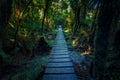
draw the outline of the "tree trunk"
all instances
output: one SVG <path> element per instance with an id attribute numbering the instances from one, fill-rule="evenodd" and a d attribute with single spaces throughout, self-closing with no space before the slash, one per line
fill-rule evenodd
<path id="1" fill-rule="evenodd" d="M 73 38 L 76 34 L 77 30 L 80 26 L 79 23 L 80 25 L 80 6 L 78 6 L 75 13 L 75 22 L 73 28 Z"/>
<path id="2" fill-rule="evenodd" d="M 95 56 L 94 69 L 95 75 L 94 73 L 95 80 L 107 80 L 105 79 L 106 77 L 106 58 L 108 53 L 107 53 L 108 37 L 109 31 L 112 21 L 114 14 L 113 8 L 112 8 L 113 6 L 111 5 L 115 5 L 112 0 L 105 0 L 101 8 L 99 15 L 98 21 L 98 25 L 96 34 L 95 43 L 95 50 L 94 52 Z"/>
<path id="3" fill-rule="evenodd" d="M 6 34 L 5 36 L 6 31 L 5 30 L 6 26 L 8 23 L 8 21 L 11 15 L 12 5 L 12 0 L 1 0 L 0 3 L 0 36 L 1 40 L 0 38 L 1 45 L 5 46 L 4 45 L 5 42 L 6 44 L 5 40 Z"/>
<path id="4" fill-rule="evenodd" d="M 98 8 L 95 12 L 95 13 L 92 25 L 90 29 L 89 36 L 90 36 L 89 43 L 92 48 L 94 48 L 94 40 L 95 36 L 96 28 L 98 25 L 97 26 L 97 21 L 98 17 L 97 19 L 98 16 L 99 10 Z"/>
<path id="5" fill-rule="evenodd" d="M 44 22 L 46 15 L 48 11 L 49 3 L 50 5 L 50 0 L 46 0 L 45 5 L 44 13 L 42 21 L 41 30 L 41 35 L 43 35 L 44 29 Z"/>

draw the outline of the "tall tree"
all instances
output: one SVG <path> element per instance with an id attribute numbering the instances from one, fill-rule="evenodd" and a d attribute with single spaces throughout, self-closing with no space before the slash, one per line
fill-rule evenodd
<path id="1" fill-rule="evenodd" d="M 46 15 L 48 11 L 49 5 L 50 7 L 51 0 L 45 0 L 45 6 L 43 16 L 41 29 L 41 36 L 43 34 L 44 30 L 44 23 Z"/>
<path id="2" fill-rule="evenodd" d="M 0 35 L 1 39 L 0 42 L 3 42 L 0 44 L 4 45 L 5 41 L 5 32 L 6 26 L 10 17 L 12 8 L 12 4 L 13 0 L 0 0 Z"/>
<path id="3" fill-rule="evenodd" d="M 75 36 L 77 30 L 80 26 L 79 27 L 80 23 L 80 15 L 81 5 L 80 7 L 81 0 L 70 0 L 70 4 L 72 9 L 74 13 L 74 18 L 73 31 L 73 36 Z"/>
<path id="4" fill-rule="evenodd" d="M 100 12 L 98 18 L 98 25 L 96 34 L 95 43 L 95 80 L 107 80 L 106 71 L 107 71 L 106 67 L 106 63 L 107 59 L 106 61 L 107 58 L 106 58 L 108 54 L 107 51 L 108 40 L 108 36 L 111 24 L 116 11 L 115 10 L 117 9 L 114 9 L 114 5 L 115 7 L 116 5 L 118 1 L 119 0 L 114 1 L 116 0 L 101 0 L 101 7 Z"/>

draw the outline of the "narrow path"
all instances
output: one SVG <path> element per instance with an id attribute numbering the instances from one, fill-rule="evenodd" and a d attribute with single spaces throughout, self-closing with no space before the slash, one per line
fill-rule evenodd
<path id="1" fill-rule="evenodd" d="M 49 62 L 46 68 L 45 73 L 43 77 L 43 80 L 77 80 L 77 78 L 74 70 L 73 65 L 70 58 L 68 51 L 68 50 L 65 39 L 64 38 L 63 31 L 62 33 L 62 29 L 61 26 L 58 30 L 58 33 L 55 40 L 55 44 L 53 46 L 52 52 L 50 57 Z"/>

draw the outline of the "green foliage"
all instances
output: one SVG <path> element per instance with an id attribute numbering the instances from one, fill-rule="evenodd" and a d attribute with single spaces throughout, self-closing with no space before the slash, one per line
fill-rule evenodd
<path id="1" fill-rule="evenodd" d="M 28 68 L 24 71 L 22 72 L 20 72 L 11 77 L 11 80 L 36 80 L 37 78 L 44 69 L 43 68 L 43 64 L 44 66 L 47 62 L 47 57 L 40 57 L 34 60 L 32 60 L 28 62 L 27 63 Z M 33 68 L 34 66 L 34 70 Z"/>
<path id="2" fill-rule="evenodd" d="M 68 8 L 68 4 L 67 1 L 62 1 L 62 9 L 67 9 Z"/>

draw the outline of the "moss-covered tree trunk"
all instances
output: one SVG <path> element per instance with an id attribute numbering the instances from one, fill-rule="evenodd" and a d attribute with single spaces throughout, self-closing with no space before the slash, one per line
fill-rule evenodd
<path id="1" fill-rule="evenodd" d="M 95 55 L 95 61 L 94 65 L 95 64 L 94 68 L 94 72 L 95 76 L 94 75 L 95 79 L 93 80 L 107 80 L 106 77 L 107 79 L 106 73 L 107 69 L 106 68 L 106 59 L 108 58 L 106 58 L 108 54 L 107 51 L 108 43 L 108 39 L 109 31 L 112 21 L 114 14 L 114 7 L 113 9 L 114 5 L 115 5 L 113 0 L 104 0 L 102 5 L 100 11 L 98 19 L 98 25 L 96 34 L 95 43 L 95 53 L 94 51 Z"/>

